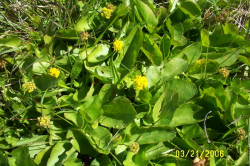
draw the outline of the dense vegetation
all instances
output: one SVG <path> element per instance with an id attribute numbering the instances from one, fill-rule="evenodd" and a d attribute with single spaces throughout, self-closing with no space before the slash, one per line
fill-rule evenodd
<path id="1" fill-rule="evenodd" d="M 155 0 L 119 0 L 115 1 L 71 0 L 1 0 L 0 5 L 0 155 L 0 166 L 18 166 L 49 165 L 80 166 L 84 165 L 99 166 L 123 165 L 128 166 L 185 166 L 189 165 L 200 166 L 239 166 L 250 165 L 249 161 L 250 155 L 249 151 L 250 139 L 249 129 L 250 113 L 250 83 L 249 79 L 250 51 L 249 28 L 250 4 L 249 0 L 171 0 L 167 1 Z"/>

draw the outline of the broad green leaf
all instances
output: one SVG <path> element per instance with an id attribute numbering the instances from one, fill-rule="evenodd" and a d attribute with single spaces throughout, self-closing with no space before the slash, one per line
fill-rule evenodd
<path id="1" fill-rule="evenodd" d="M 159 66 L 161 65 L 163 59 L 162 54 L 157 44 L 151 41 L 151 39 L 144 39 L 146 40 L 146 44 L 145 42 L 144 44 L 141 48 L 141 49 L 143 52 L 147 57 L 154 65 Z"/>
<path id="2" fill-rule="evenodd" d="M 82 70 L 83 66 L 83 64 L 82 60 L 78 59 L 74 62 L 76 63 L 74 64 L 72 69 L 71 72 L 71 83 L 73 83 L 73 82 L 78 75 L 79 75 Z"/>
<path id="3" fill-rule="evenodd" d="M 138 134 L 142 134 L 138 140 L 137 139 L 137 143 L 141 145 L 142 144 L 151 144 L 168 141 L 174 138 L 176 133 L 174 129 L 170 127 L 166 126 L 162 127 L 153 127 L 149 128 L 143 127 L 138 127 L 138 129 L 134 132 L 132 132 L 133 136 Z"/>
<path id="4" fill-rule="evenodd" d="M 76 126 L 83 127 L 85 123 L 84 119 L 83 118 L 79 112 L 65 112 L 64 114 L 65 118 L 72 121 Z"/>
<path id="5" fill-rule="evenodd" d="M 0 41 L 0 46 L 13 47 L 18 47 L 20 45 L 21 41 L 21 39 L 14 37 L 11 37 L 7 38 L 1 38 Z"/>
<path id="6" fill-rule="evenodd" d="M 129 151 L 126 156 L 126 158 L 124 158 L 123 163 L 124 166 L 137 166 L 146 165 L 144 166 L 148 165 L 148 161 L 149 162 L 146 158 L 145 153 L 146 149 L 144 148 L 148 146 L 140 146 L 140 149 L 138 153 L 136 154 L 132 152 Z"/>
<path id="7" fill-rule="evenodd" d="M 70 143 L 58 142 L 53 148 L 51 152 L 50 157 L 48 160 L 47 165 L 49 166 L 62 165 L 63 159 L 65 159 L 67 157 L 66 152 L 70 150 L 72 146 Z"/>
<path id="8" fill-rule="evenodd" d="M 46 70 L 50 65 L 50 63 L 46 62 L 35 62 L 33 65 L 32 71 L 36 74 L 39 75 L 48 73 L 46 71 Z"/>
<path id="9" fill-rule="evenodd" d="M 90 136 L 93 140 L 94 141 L 96 146 L 100 149 L 106 154 L 109 154 L 109 148 L 111 148 L 107 146 L 110 141 L 112 137 L 112 135 L 109 130 L 101 126 L 98 126 L 98 127 L 94 129 L 88 126 L 87 128 L 86 126 L 85 133 L 89 135 L 90 135 Z"/>
<path id="10" fill-rule="evenodd" d="M 160 46 L 160 49 L 162 53 L 163 59 L 165 59 L 169 57 L 171 42 L 170 37 L 166 34 L 164 34 L 164 36 L 162 38 Z"/>
<path id="11" fill-rule="evenodd" d="M 124 98 L 115 98 L 113 101 L 107 104 L 102 105 L 102 110 L 103 108 L 104 113 L 100 121 L 100 122 L 103 126 L 117 128 L 121 128 L 124 123 L 127 125 L 128 124 L 135 118 L 136 112 L 134 108 L 131 104 L 128 99 Z"/>
<path id="12" fill-rule="evenodd" d="M 234 51 L 226 54 L 222 57 L 218 59 L 214 59 L 219 62 L 221 67 L 228 66 L 232 65 L 238 58 L 239 54 L 239 50 L 238 49 Z"/>
<path id="13" fill-rule="evenodd" d="M 110 46 L 105 44 L 99 44 L 98 46 L 94 46 L 93 51 L 91 51 L 91 52 L 88 56 L 87 54 L 87 58 L 88 62 L 93 63 L 97 63 L 103 61 L 111 56 Z M 91 49 L 93 48 L 88 48 Z"/>
<path id="14" fill-rule="evenodd" d="M 161 142 L 153 146 L 146 151 L 146 158 L 149 160 L 155 159 L 159 157 L 162 153 L 175 148 L 174 147 L 174 146 L 168 142 Z"/>
<path id="15" fill-rule="evenodd" d="M 195 138 L 203 136 L 205 134 L 201 128 L 198 124 L 192 124 L 190 125 L 186 125 L 182 127 L 182 133 L 185 134 L 191 138 Z"/>
<path id="16" fill-rule="evenodd" d="M 14 150 L 10 153 L 15 159 L 16 157 L 16 163 L 19 165 L 23 165 L 36 166 L 35 162 L 31 159 L 28 149 L 28 147 L 26 146 L 22 146 Z"/>
<path id="17" fill-rule="evenodd" d="M 204 74 L 209 75 L 211 75 L 217 72 L 219 68 L 219 64 L 218 62 L 214 60 L 208 59 L 206 63 L 206 59 L 199 59 L 190 66 L 187 71 L 190 76 L 195 78 L 199 79 L 205 76 L 204 75 Z M 206 71 L 205 73 L 205 69 L 206 67 Z"/>
<path id="18" fill-rule="evenodd" d="M 180 1 L 180 3 L 179 7 L 184 13 L 189 15 L 190 17 L 190 18 L 194 19 L 198 19 L 201 20 L 201 10 L 199 6 L 199 5 L 194 2 L 190 0 L 185 0 L 187 1 Z"/>
<path id="19" fill-rule="evenodd" d="M 171 25 L 171 21 L 169 18 L 166 22 L 166 24 L 170 33 L 171 37 L 171 44 L 175 46 L 182 46 L 186 44 L 187 40 L 183 35 L 184 31 L 184 29 L 181 23 L 178 23 L 173 26 Z"/>
<path id="20" fill-rule="evenodd" d="M 86 31 L 91 30 L 93 20 L 96 14 L 95 13 L 91 15 L 89 14 L 88 14 L 80 19 L 76 24 L 75 29 L 78 31 Z"/>
<path id="21" fill-rule="evenodd" d="M 188 63 L 191 64 L 198 60 L 201 54 L 202 48 L 202 44 L 199 42 L 195 43 L 194 43 L 186 47 L 180 52 L 178 56 L 181 55 L 186 55 L 188 59 Z"/>
<path id="22" fill-rule="evenodd" d="M 143 42 L 143 33 L 141 29 L 137 27 L 135 27 L 130 33 L 127 37 L 123 42 L 123 48 L 121 51 L 121 57 L 118 56 L 117 60 L 114 61 L 115 66 L 116 65 L 121 62 L 123 65 L 129 69 L 133 67 L 134 64 L 141 47 Z M 123 58 L 122 60 L 120 59 Z"/>
<path id="23" fill-rule="evenodd" d="M 114 164 L 111 164 L 111 162 L 110 158 L 106 155 L 101 155 L 103 156 L 100 156 L 96 158 L 91 162 L 90 166 L 111 166 Z"/>
<path id="24" fill-rule="evenodd" d="M 101 103 L 103 103 L 108 102 L 111 95 L 113 89 L 111 84 L 105 84 L 100 90 L 99 95 L 98 93 Z"/>
<path id="25" fill-rule="evenodd" d="M 155 104 L 153 109 L 152 112 L 149 113 L 150 116 L 153 120 L 155 123 L 158 119 L 158 116 L 163 106 L 163 104 L 162 104 L 164 100 L 166 94 L 164 92 L 159 98 Z"/>
<path id="26" fill-rule="evenodd" d="M 82 154 L 86 154 L 90 156 L 95 157 L 97 156 L 99 151 L 98 151 L 95 149 L 94 148 L 95 146 L 93 141 L 90 140 L 92 140 L 86 133 L 81 130 L 77 129 L 69 129 L 67 133 L 66 139 L 67 138 L 72 138 L 70 142 L 77 151 Z"/>
<path id="27" fill-rule="evenodd" d="M 210 46 L 219 47 L 225 47 L 238 48 L 239 46 L 243 46 L 245 44 L 245 40 L 244 37 L 240 36 L 240 35 L 224 34 L 222 35 L 210 35 Z"/>
<path id="28" fill-rule="evenodd" d="M 158 23 L 155 15 L 149 6 L 142 1 L 140 0 L 135 0 L 136 6 L 140 15 L 142 19 L 146 22 L 148 31 L 152 33 L 154 29 L 157 25 L 157 23 Z"/>
<path id="29" fill-rule="evenodd" d="M 63 35 L 57 37 L 65 39 L 70 40 L 79 40 L 80 38 L 80 33 L 74 29 L 69 29 L 61 31 L 61 34 Z"/>
<path id="30" fill-rule="evenodd" d="M 161 159 L 160 162 L 157 163 L 160 164 L 156 166 L 187 166 L 191 164 L 189 163 L 193 163 L 191 162 L 193 161 L 188 158 L 184 158 L 173 156 L 164 156 L 158 159 Z"/>
<path id="31" fill-rule="evenodd" d="M 182 125 L 193 124 L 201 121 L 205 119 L 204 118 L 207 112 L 203 110 L 200 106 L 192 104 L 184 104 L 180 106 L 180 107 L 173 111 L 174 110 L 171 110 L 161 119 L 156 123 L 157 126 L 164 125 L 168 125 L 172 127 L 180 126 Z"/>
<path id="32" fill-rule="evenodd" d="M 7 158 L 0 152 L 0 165 L 3 166 L 9 166 Z"/>
<path id="33" fill-rule="evenodd" d="M 245 165 L 249 162 L 248 155 L 249 157 L 249 153 L 248 150 L 246 150 L 242 153 L 244 154 L 240 154 L 242 155 L 235 161 L 235 165 L 237 166 L 241 166 Z"/>
<path id="34" fill-rule="evenodd" d="M 44 91 L 50 88 L 55 86 L 56 84 L 57 86 L 58 80 L 56 77 L 49 75 L 42 74 L 41 76 L 34 78 L 34 80 L 36 87 L 43 91 Z"/>
<path id="35" fill-rule="evenodd" d="M 228 34 L 237 35 L 239 33 L 239 29 L 238 29 L 237 25 L 228 23 L 225 23 L 225 25 L 222 25 L 224 33 L 224 34 Z"/>
<path id="36" fill-rule="evenodd" d="M 101 103 L 99 98 L 98 95 L 94 95 L 96 96 L 93 96 L 86 102 L 80 106 L 80 110 L 79 111 L 80 113 L 84 118 L 87 122 L 93 124 L 95 120 L 99 119 L 103 113 L 102 109 L 101 108 Z"/>
<path id="37" fill-rule="evenodd" d="M 55 96 L 51 97 L 45 97 L 43 100 L 43 104 L 39 104 L 37 103 L 35 104 L 37 112 L 39 112 L 43 114 L 50 114 L 52 113 L 48 110 L 52 110 L 50 111 L 54 110 L 54 108 L 56 105 L 56 101 Z"/>
<path id="38" fill-rule="evenodd" d="M 52 148 L 51 146 L 47 146 L 46 148 L 39 152 L 36 156 L 34 160 L 34 162 L 40 166 L 47 166 L 47 162 L 50 156 L 51 150 L 52 152 Z"/>
<path id="39" fill-rule="evenodd" d="M 148 88 L 149 88 L 155 85 L 160 79 L 161 72 L 159 68 L 155 66 L 150 66 L 147 71 L 146 77 L 148 82 Z"/>
<path id="40" fill-rule="evenodd" d="M 181 129 L 176 128 L 177 131 L 180 136 L 185 142 L 188 146 L 192 148 L 192 149 L 189 150 L 193 150 L 197 151 L 198 150 L 200 154 L 202 153 L 203 149 L 192 139 L 185 134 L 184 134 L 179 130 Z"/>
<path id="41" fill-rule="evenodd" d="M 86 86 L 86 84 L 81 87 L 81 88 L 76 90 L 75 95 L 74 93 L 73 98 L 74 100 L 79 102 L 88 101 L 89 99 L 92 95 L 94 91 L 94 85 L 93 81 L 90 88 L 87 84 Z"/>
<path id="42" fill-rule="evenodd" d="M 80 159 L 76 158 L 72 158 L 68 160 L 67 159 L 64 163 L 64 166 L 82 166 L 82 161 Z"/>
<path id="43" fill-rule="evenodd" d="M 168 62 L 166 61 L 164 61 L 164 65 L 161 71 L 161 78 L 164 80 L 162 81 L 167 81 L 172 79 L 177 75 L 182 73 L 187 69 L 188 65 L 187 61 L 184 60 L 179 58 L 176 58 Z"/>
<path id="44" fill-rule="evenodd" d="M 21 139 L 17 142 L 15 146 L 20 146 L 31 143 L 36 141 L 40 141 L 44 140 L 45 141 L 46 140 L 48 136 L 46 135 L 42 135 L 38 136 L 34 136 L 31 138 L 27 138 Z"/>
<path id="45" fill-rule="evenodd" d="M 206 29 L 202 29 L 201 32 L 201 36 L 202 46 L 210 47 L 209 46 L 210 44 L 209 33 Z"/>

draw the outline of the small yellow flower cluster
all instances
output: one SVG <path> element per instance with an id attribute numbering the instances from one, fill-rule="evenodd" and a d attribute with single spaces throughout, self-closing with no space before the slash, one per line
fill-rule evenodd
<path id="1" fill-rule="evenodd" d="M 223 77 L 228 77 L 229 75 L 229 71 L 225 68 L 221 68 L 220 70 L 219 68 L 219 73 L 223 75 Z"/>
<path id="2" fill-rule="evenodd" d="M 136 76 L 136 77 L 133 81 L 133 85 L 135 89 L 141 90 L 147 87 L 148 82 L 145 76 Z"/>
<path id="3" fill-rule="evenodd" d="M 113 12 L 115 8 L 112 4 L 110 4 L 108 5 L 102 9 L 101 17 L 102 16 L 106 18 L 106 19 L 110 19 L 112 11 Z"/>
<path id="4" fill-rule="evenodd" d="M 83 32 L 81 35 L 81 37 L 83 41 L 88 39 L 89 35 L 88 32 Z"/>
<path id="5" fill-rule="evenodd" d="M 123 45 L 124 44 L 120 41 L 116 39 L 115 40 L 113 44 L 114 51 L 120 51 L 122 49 Z"/>
<path id="6" fill-rule="evenodd" d="M 57 78 L 58 78 L 60 74 L 60 70 L 56 68 L 50 68 L 49 73 L 49 75 L 53 76 Z"/>
<path id="7" fill-rule="evenodd" d="M 37 118 L 39 123 L 38 125 L 45 128 L 49 125 L 50 121 L 50 117 L 45 115 L 41 116 L 43 117 L 39 117 Z"/>
<path id="8" fill-rule="evenodd" d="M 36 88 L 35 83 L 33 82 L 28 82 L 24 84 L 23 83 L 22 88 L 25 90 L 23 91 L 28 91 L 29 93 L 33 92 Z"/>
<path id="9" fill-rule="evenodd" d="M 245 138 L 246 134 L 245 130 L 241 128 L 240 128 L 238 129 L 237 130 L 238 137 L 241 141 L 242 140 Z"/>
<path id="10" fill-rule="evenodd" d="M 6 66 L 6 61 L 3 59 L 1 59 L 0 62 L 0 66 L 1 68 L 5 68 Z"/>
<path id="11" fill-rule="evenodd" d="M 136 154 L 139 152 L 140 147 L 138 143 L 137 142 L 133 142 L 130 147 L 130 151 Z"/>

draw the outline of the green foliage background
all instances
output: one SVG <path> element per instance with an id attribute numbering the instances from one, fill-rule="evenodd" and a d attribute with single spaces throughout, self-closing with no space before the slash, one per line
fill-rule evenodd
<path id="1" fill-rule="evenodd" d="M 196 156 L 207 165 L 217 166 L 249 165 L 249 129 L 250 107 L 249 98 L 250 84 L 249 77 L 250 51 L 249 28 L 249 1 L 213 0 L 184 0 L 154 1 L 150 0 L 84 1 L 72 0 L 46 1 L 42 0 L 32 1 L 3 0 L 0 4 L 0 91 L 0 166 L 58 165 L 71 166 L 91 165 L 110 166 L 114 165 L 137 166 L 151 165 L 160 166 L 190 165 Z M 148 81 L 147 89 L 139 90 L 134 89 L 133 81 L 137 75 L 144 75 Z M 116 7 L 109 20 L 101 16 L 102 9 L 111 3 Z M 49 126 L 45 128 L 39 127 L 37 118 L 47 114 L 51 120 Z M 34 82 L 37 88 L 31 93 L 25 92 L 21 85 L 27 82 Z M 122 50 L 115 52 L 113 46 L 115 38 L 123 42 Z M 51 67 L 59 69 L 61 74 L 56 78 L 48 74 Z M 139 143 L 139 153 L 129 150 L 133 142 Z M 87 41 L 82 38 L 87 31 L 89 35 Z M 222 67 L 227 73 L 220 73 Z M 221 152 L 216 156 L 212 151 Z M 207 150 L 210 154 L 204 154 Z"/>

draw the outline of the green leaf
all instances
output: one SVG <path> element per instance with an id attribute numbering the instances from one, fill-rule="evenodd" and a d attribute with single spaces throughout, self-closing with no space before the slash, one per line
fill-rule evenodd
<path id="1" fill-rule="evenodd" d="M 1 150 L 0 153 L 0 165 L 3 166 L 9 166 L 7 158 L 1 153 Z"/>
<path id="2" fill-rule="evenodd" d="M 46 75 L 44 74 L 40 76 L 35 78 L 34 80 L 36 87 L 43 91 L 44 91 L 56 85 L 57 85 L 58 81 L 58 79 L 53 76 L 49 75 Z"/>
<path id="3" fill-rule="evenodd" d="M 209 47 L 210 44 L 209 33 L 206 29 L 202 29 L 201 31 L 201 35 L 202 45 L 203 46 Z"/>
<path id="4" fill-rule="evenodd" d="M 198 149 L 199 153 L 200 155 L 203 151 L 203 149 L 192 139 L 185 134 L 184 134 L 179 130 L 181 129 L 176 128 L 177 131 L 180 136 L 185 142 L 188 146 L 192 148 L 192 150 L 193 150 L 197 151 Z"/>
<path id="5" fill-rule="evenodd" d="M 180 52 L 178 56 L 181 55 L 186 55 L 188 59 L 188 63 L 191 64 L 198 60 L 201 54 L 202 48 L 202 44 L 199 42 L 195 43 L 194 43 L 186 47 Z"/>
<path id="6" fill-rule="evenodd" d="M 204 72 L 206 75 L 211 75 L 217 72 L 219 68 L 219 63 L 217 61 L 209 59 L 208 59 L 206 64 L 206 59 L 200 59 L 198 60 L 191 65 L 188 69 L 188 71 L 187 71 L 190 76 L 198 79 L 202 78 L 204 76 Z M 206 66 L 206 74 L 205 72 L 205 65 Z"/>
<path id="7" fill-rule="evenodd" d="M 101 108 L 101 103 L 98 95 L 94 95 L 96 96 L 93 96 L 86 102 L 80 106 L 80 110 L 79 111 L 80 113 L 84 118 L 87 122 L 93 124 L 95 120 L 99 119 L 103 113 L 102 109 Z"/>
<path id="8" fill-rule="evenodd" d="M 8 38 L 4 38 L 0 39 L 0 46 L 13 47 L 11 48 L 15 47 L 18 47 L 20 45 L 21 41 L 21 39 L 14 37 L 10 37 Z"/>
<path id="9" fill-rule="evenodd" d="M 242 153 L 244 154 L 240 154 L 242 155 L 235 161 L 235 165 L 238 166 L 245 165 L 249 162 L 248 155 L 249 154 L 248 150 L 246 150 Z"/>
<path id="10" fill-rule="evenodd" d="M 68 160 L 67 159 L 64 163 L 64 166 L 82 166 L 82 161 L 80 159 L 76 158 L 72 158 Z"/>
<path id="11" fill-rule="evenodd" d="M 80 59 L 76 59 L 75 64 L 74 64 L 72 69 L 71 72 L 71 83 L 73 83 L 73 82 L 78 75 L 79 75 L 82 70 L 83 66 L 83 61 Z"/>
<path id="12" fill-rule="evenodd" d="M 65 118 L 71 120 L 75 125 L 80 127 L 80 128 L 84 126 L 85 124 L 85 122 L 83 118 L 79 112 L 65 112 L 64 114 Z"/>
<path id="13" fill-rule="evenodd" d="M 210 46 L 215 47 L 233 47 L 238 48 L 239 46 L 243 46 L 245 44 L 245 40 L 244 37 L 240 36 L 240 35 L 224 34 L 222 35 L 210 35 Z"/>
<path id="14" fill-rule="evenodd" d="M 162 153 L 172 149 L 175 147 L 168 142 L 161 142 L 153 146 L 149 149 L 146 152 L 146 158 L 149 160 L 155 159 L 159 157 Z"/>
<path id="15" fill-rule="evenodd" d="M 72 146 L 70 143 L 58 142 L 53 148 L 51 152 L 50 157 L 48 160 L 47 165 L 51 166 L 56 165 L 62 165 L 63 159 L 65 159 L 67 157 L 66 152 L 70 150 Z"/>
<path id="16" fill-rule="evenodd" d="M 83 85 L 80 89 L 77 89 L 73 96 L 73 98 L 74 100 L 79 102 L 88 101 L 88 100 L 92 95 L 94 91 L 94 84 L 93 81 L 90 88 L 87 84 Z"/>
<path id="17" fill-rule="evenodd" d="M 145 22 L 146 22 L 148 31 L 152 33 L 154 29 L 157 25 L 157 19 L 155 15 L 149 6 L 142 1 L 140 0 L 135 0 L 136 6 L 140 15 Z"/>
<path id="18" fill-rule="evenodd" d="M 176 58 L 168 62 L 166 61 L 164 61 L 164 65 L 161 71 L 161 78 L 164 80 L 162 81 L 167 81 L 172 79 L 177 75 L 182 73 L 187 69 L 188 65 L 187 61 L 184 60 L 179 58 Z"/>
<path id="19" fill-rule="evenodd" d="M 147 40 L 141 48 L 141 49 L 143 52 L 147 57 L 154 65 L 159 66 L 161 65 L 163 59 L 162 54 L 157 44 L 151 41 L 151 39 L 144 39 Z"/>
<path id="20" fill-rule="evenodd" d="M 90 166 L 111 166 L 114 164 L 111 164 L 111 162 L 110 158 L 106 155 L 101 155 L 103 156 L 100 156 L 96 158 L 91 162 Z"/>
<path id="21" fill-rule="evenodd" d="M 176 133 L 174 129 L 171 127 L 165 125 L 164 127 L 141 127 L 137 126 L 134 128 L 132 128 L 131 132 L 132 140 L 138 138 L 137 142 L 139 145 L 146 144 L 153 144 L 162 142 L 169 141 L 174 138 Z"/>
<path id="22" fill-rule="evenodd" d="M 99 151 L 98 151 L 93 147 L 95 146 L 93 141 L 92 140 L 86 133 L 81 130 L 77 129 L 69 129 L 67 133 L 66 138 L 72 138 L 70 142 L 77 151 L 82 154 L 86 154 L 90 156 L 95 157 L 97 156 Z"/>
<path id="23" fill-rule="evenodd" d="M 34 136 L 31 138 L 27 138 L 21 139 L 17 142 L 15 146 L 20 146 L 34 142 L 40 140 L 41 141 L 42 140 L 46 140 L 48 136 L 46 135 L 41 135 L 39 136 Z"/>
<path id="24" fill-rule="evenodd" d="M 103 126 L 117 128 L 121 128 L 124 123 L 127 124 L 128 124 L 135 118 L 136 112 L 134 108 L 131 104 L 129 100 L 125 98 L 116 98 L 111 102 L 107 104 L 103 105 L 102 104 L 102 108 L 104 112 L 104 113 L 100 121 L 100 122 Z"/>
<path id="25" fill-rule="evenodd" d="M 182 133 L 185 134 L 191 138 L 195 138 L 203 136 L 205 134 L 201 128 L 198 124 L 192 124 L 190 125 L 186 125 L 182 127 Z"/>
<path id="26" fill-rule="evenodd" d="M 93 19 L 94 19 L 96 14 L 95 13 L 91 15 L 89 14 L 88 14 L 80 19 L 76 24 L 75 29 L 78 31 L 86 31 L 91 30 L 92 24 Z"/>
<path id="27" fill-rule="evenodd" d="M 88 49 L 92 50 L 90 54 L 88 51 L 89 55 L 87 55 L 87 58 L 88 62 L 93 63 L 97 63 L 105 60 L 110 57 L 112 53 L 110 49 L 110 46 L 105 44 L 100 44 L 97 46 L 92 47 L 94 48 L 90 48 Z"/>
<path id="28" fill-rule="evenodd" d="M 102 153 L 109 154 L 109 148 L 111 148 L 107 146 L 112 137 L 112 135 L 109 130 L 101 126 L 98 126 L 98 127 L 94 129 L 88 126 L 85 130 L 86 134 L 90 135 L 93 140 L 94 143 L 95 141 L 95 146 L 101 150 L 104 152 Z"/>
<path id="29" fill-rule="evenodd" d="M 159 68 L 155 66 L 150 66 L 147 71 L 146 78 L 148 82 L 148 88 L 149 88 L 155 85 L 160 79 L 161 72 Z"/>
<path id="30" fill-rule="evenodd" d="M 163 34 L 165 35 L 163 36 L 160 44 L 160 50 L 162 53 L 164 59 L 168 58 L 169 57 L 171 42 L 170 38 L 167 34 Z"/>
<path id="31" fill-rule="evenodd" d="M 182 46 L 186 44 L 187 40 L 183 35 L 184 31 L 184 29 L 181 23 L 178 23 L 173 26 L 171 25 L 171 21 L 169 18 L 166 22 L 166 24 L 171 35 L 171 44 L 175 46 Z"/>
<path id="32" fill-rule="evenodd" d="M 197 4 L 190 0 L 185 0 L 187 1 L 180 1 L 180 3 L 179 7 L 184 13 L 189 15 L 191 19 L 197 19 L 201 20 L 201 10 L 198 4 Z"/>
<path id="33" fill-rule="evenodd" d="M 16 163 L 19 165 L 23 165 L 36 166 L 35 162 L 31 159 L 28 149 L 28 147 L 26 146 L 22 146 L 14 150 L 10 153 L 15 159 L 16 157 Z"/>
<path id="34" fill-rule="evenodd" d="M 37 154 L 34 160 L 34 162 L 40 166 L 47 166 L 47 162 L 50 156 L 51 150 L 52 152 L 52 148 L 53 147 L 49 146 L 47 147 L 41 151 Z"/>
<path id="35" fill-rule="evenodd" d="M 143 33 L 141 29 L 137 27 L 135 27 L 130 33 L 127 37 L 123 42 L 124 45 L 122 50 L 121 51 L 121 57 L 114 61 L 115 66 L 116 65 L 121 62 L 123 65 L 129 69 L 133 67 L 134 64 L 141 47 L 143 42 Z M 120 59 L 123 58 L 122 60 Z"/>

